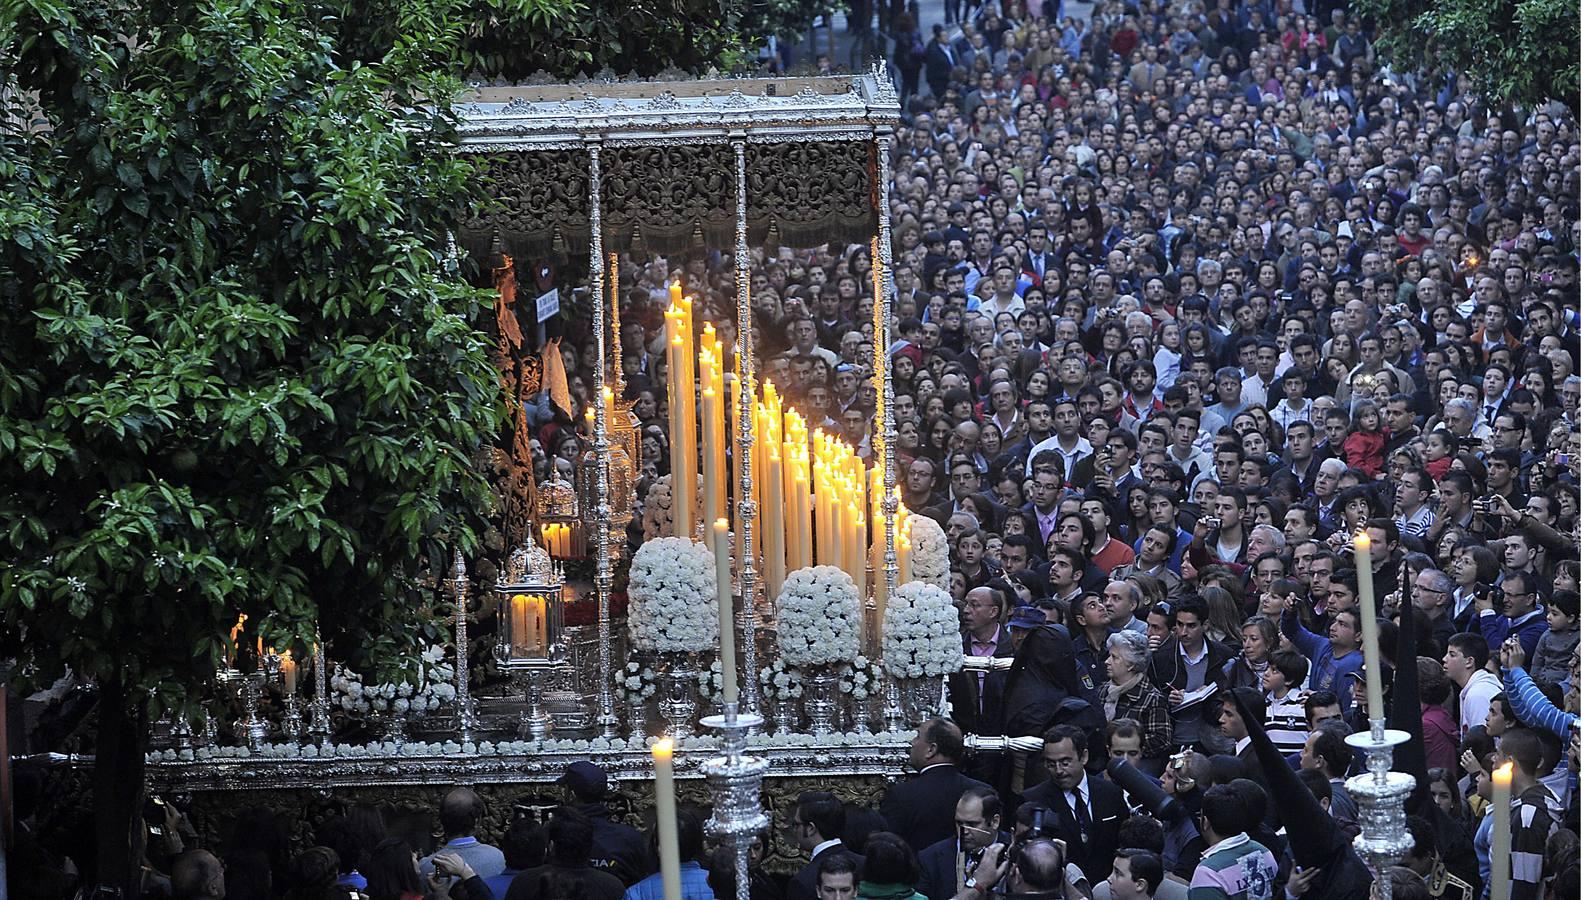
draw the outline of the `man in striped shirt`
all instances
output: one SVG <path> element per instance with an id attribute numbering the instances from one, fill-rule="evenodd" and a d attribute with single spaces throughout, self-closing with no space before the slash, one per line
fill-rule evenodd
<path id="1" fill-rule="evenodd" d="M 1242 796 L 1230 785 L 1216 785 L 1203 796 L 1198 825 L 1207 846 L 1190 882 L 1189 900 L 1271 900 L 1278 865 L 1268 849 L 1248 836 L 1246 832 L 1255 822 Z"/>
<path id="2" fill-rule="evenodd" d="M 1511 783 L 1512 801 L 1509 813 L 1511 822 L 1511 883 L 1510 900 L 1538 900 L 1542 895 L 1544 853 L 1548 839 L 1562 824 L 1563 811 L 1554 795 L 1537 778 L 1542 756 L 1541 743 L 1536 733 L 1528 728 L 1514 728 L 1504 732 L 1500 742 L 1500 753 L 1514 763 Z"/>

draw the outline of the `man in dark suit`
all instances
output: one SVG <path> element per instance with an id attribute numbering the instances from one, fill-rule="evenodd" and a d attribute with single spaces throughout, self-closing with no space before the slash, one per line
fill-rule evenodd
<path id="1" fill-rule="evenodd" d="M 842 842 L 839 836 L 844 831 L 846 815 L 844 804 L 830 792 L 805 792 L 799 796 L 793 810 L 789 830 L 790 837 L 800 848 L 809 852 L 811 858 L 808 864 L 795 874 L 787 885 L 786 900 L 817 900 L 817 880 L 820 861 L 828 854 L 845 854 L 855 860 L 860 871 L 861 857 L 851 852 Z"/>
<path id="2" fill-rule="evenodd" d="M 891 786 L 879 808 L 890 830 L 917 851 L 953 836 L 957 801 L 968 788 L 989 789 L 986 785 L 961 773 L 959 766 L 964 756 L 964 744 L 961 730 L 955 723 L 944 719 L 931 719 L 921 726 L 910 747 L 908 764 L 920 771 L 917 777 Z"/>
<path id="3" fill-rule="evenodd" d="M 1266 777 L 1262 771 L 1245 722 L 1239 709 L 1243 707 L 1262 722 L 1266 717 L 1266 701 L 1262 692 L 1250 687 L 1237 687 L 1224 690 L 1218 720 L 1219 728 L 1224 737 L 1234 742 L 1234 755 L 1245 764 L 1246 776 L 1266 789 L 1268 785 Z M 1239 700 L 1242 707 L 1237 707 L 1230 697 L 1233 692 Z"/>
<path id="4" fill-rule="evenodd" d="M 1003 583 L 998 581 L 972 589 L 967 595 L 963 611 L 963 651 L 964 655 L 1011 658 L 1015 651 L 1006 623 L 1011 597 Z M 987 672 L 965 671 L 951 675 L 948 681 L 953 714 L 962 731 L 977 734 L 1001 734 L 1003 696 L 1009 670 Z"/>
<path id="5" fill-rule="evenodd" d="M 933 844 L 919 853 L 918 860 L 922 875 L 916 890 L 932 900 L 950 900 L 962 890 L 961 873 L 957 868 L 958 860 L 980 851 L 995 842 L 1009 843 L 1009 838 L 999 833 L 1002 805 L 996 792 L 986 787 L 970 787 L 962 794 L 955 807 L 954 823 L 957 834 Z"/>
<path id="6" fill-rule="evenodd" d="M 957 55 L 955 49 L 951 46 L 943 26 L 936 23 L 933 27 L 933 40 L 929 42 L 924 53 L 925 78 L 934 96 L 942 98 L 949 84 L 951 75 L 957 63 Z"/>
<path id="7" fill-rule="evenodd" d="M 1047 806 L 1055 812 L 1057 836 L 1065 840 L 1070 860 L 1081 869 L 1091 884 L 1107 878 L 1119 846 L 1119 829 L 1130 816 L 1121 789 L 1109 781 L 1090 778 L 1086 772 L 1088 736 L 1080 727 L 1061 725 L 1050 729 L 1043 737 L 1042 761 L 1051 778 L 1023 794 L 1024 802 Z"/>

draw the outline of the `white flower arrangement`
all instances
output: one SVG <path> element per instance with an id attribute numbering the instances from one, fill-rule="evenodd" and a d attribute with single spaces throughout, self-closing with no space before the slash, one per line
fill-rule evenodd
<path id="1" fill-rule="evenodd" d="M 961 669 L 962 653 L 958 614 L 947 591 L 932 584 L 915 581 L 900 587 L 888 602 L 883 623 L 883 648 L 884 664 L 892 675 L 904 678 L 936 677 L 953 673 Z"/>
<path id="2" fill-rule="evenodd" d="M 921 582 L 938 587 L 948 593 L 950 585 L 950 554 L 948 540 L 941 526 L 929 516 L 913 515 L 908 519 L 912 543 L 911 574 L 913 582 Z"/>
<path id="3" fill-rule="evenodd" d="M 866 700 L 878 693 L 882 679 L 883 667 L 881 662 L 859 655 L 852 663 L 842 666 L 838 674 L 840 691 L 858 701 Z"/>
<path id="4" fill-rule="evenodd" d="M 647 491 L 642 515 L 643 537 L 645 542 L 654 540 L 660 537 L 673 536 L 674 524 L 672 480 L 668 474 L 654 480 Z"/>
<path id="5" fill-rule="evenodd" d="M 445 648 L 435 645 L 424 649 L 416 662 L 413 681 L 367 685 L 360 674 L 340 663 L 335 664 L 329 683 L 332 692 L 331 703 L 349 713 L 362 714 L 391 712 L 412 715 L 420 715 L 437 711 L 441 704 L 454 700 L 456 696 L 454 663 L 446 655 Z"/>
<path id="6" fill-rule="evenodd" d="M 699 672 L 698 685 L 699 696 L 704 700 L 710 703 L 718 701 L 722 698 L 724 683 L 723 667 L 721 661 L 715 660 L 707 669 Z"/>
<path id="7" fill-rule="evenodd" d="M 613 677 L 615 693 L 620 700 L 628 705 L 642 702 L 656 694 L 656 673 L 651 669 L 638 662 L 628 662 L 624 667 L 615 671 Z"/>
<path id="8" fill-rule="evenodd" d="M 860 606 L 854 581 L 845 571 L 831 566 L 816 566 L 795 570 L 785 580 L 775 606 L 780 657 L 786 665 L 799 667 L 852 662 L 857 657 L 859 640 Z"/>
<path id="9" fill-rule="evenodd" d="M 633 649 L 649 653 L 689 653 L 715 646 L 718 640 L 718 611 L 713 557 L 701 543 L 686 538 L 666 537 L 645 542 L 634 555 L 630 567 L 628 623 Z"/>
<path id="10" fill-rule="evenodd" d="M 783 661 L 777 659 L 772 665 L 761 669 L 759 673 L 760 686 L 765 699 L 780 702 L 786 702 L 802 698 L 803 692 L 800 675 L 794 669 L 787 669 Z"/>

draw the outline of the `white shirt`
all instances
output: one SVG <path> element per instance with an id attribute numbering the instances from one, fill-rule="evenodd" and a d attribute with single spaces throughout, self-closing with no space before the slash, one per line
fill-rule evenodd
<path id="1" fill-rule="evenodd" d="M 1090 799 L 1090 793 L 1087 776 L 1084 772 L 1080 783 L 1072 790 L 1064 792 L 1067 803 L 1079 803 L 1088 813 L 1087 819 L 1092 822 L 1092 811 Z M 1072 814 L 1075 815 L 1075 806 L 1072 804 Z"/>
<path id="2" fill-rule="evenodd" d="M 1070 482 L 1077 464 L 1084 458 L 1093 453 L 1093 448 L 1086 438 L 1079 437 L 1074 449 L 1068 452 L 1059 444 L 1059 436 L 1055 434 L 1034 446 L 1028 455 L 1025 473 L 1030 477 L 1033 473 L 1032 462 L 1041 451 L 1054 450 L 1061 456 L 1064 466 L 1064 481 Z"/>
<path id="3" fill-rule="evenodd" d="M 1485 724 L 1492 699 L 1504 690 L 1500 679 L 1484 669 L 1474 673 L 1460 693 L 1460 719 L 1461 733 L 1463 737 L 1473 727 Z"/>
<path id="4" fill-rule="evenodd" d="M 821 842 L 814 847 L 810 857 L 815 858 L 825 850 L 840 846 L 842 843 L 841 839 L 837 838 Z"/>

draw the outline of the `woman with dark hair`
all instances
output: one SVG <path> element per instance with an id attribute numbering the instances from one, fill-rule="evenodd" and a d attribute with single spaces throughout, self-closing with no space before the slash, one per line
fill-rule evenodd
<path id="1" fill-rule="evenodd" d="M 400 838 L 389 838 L 382 841 L 373 849 L 366 864 L 364 873 L 367 880 L 366 892 L 370 900 L 421 900 L 424 895 L 424 885 L 418 870 L 418 855 L 408 842 Z"/>
<path id="2" fill-rule="evenodd" d="M 927 900 L 915 889 L 922 875 L 915 851 L 894 833 L 880 831 L 868 835 L 864 850 L 857 896 L 860 900 Z"/>
<path id="3" fill-rule="evenodd" d="M 302 852 L 291 860 L 285 881 L 287 888 L 285 895 L 286 900 L 345 900 L 349 895 L 349 889 L 337 885 L 340 867 L 338 855 L 329 847 L 312 847 Z"/>

